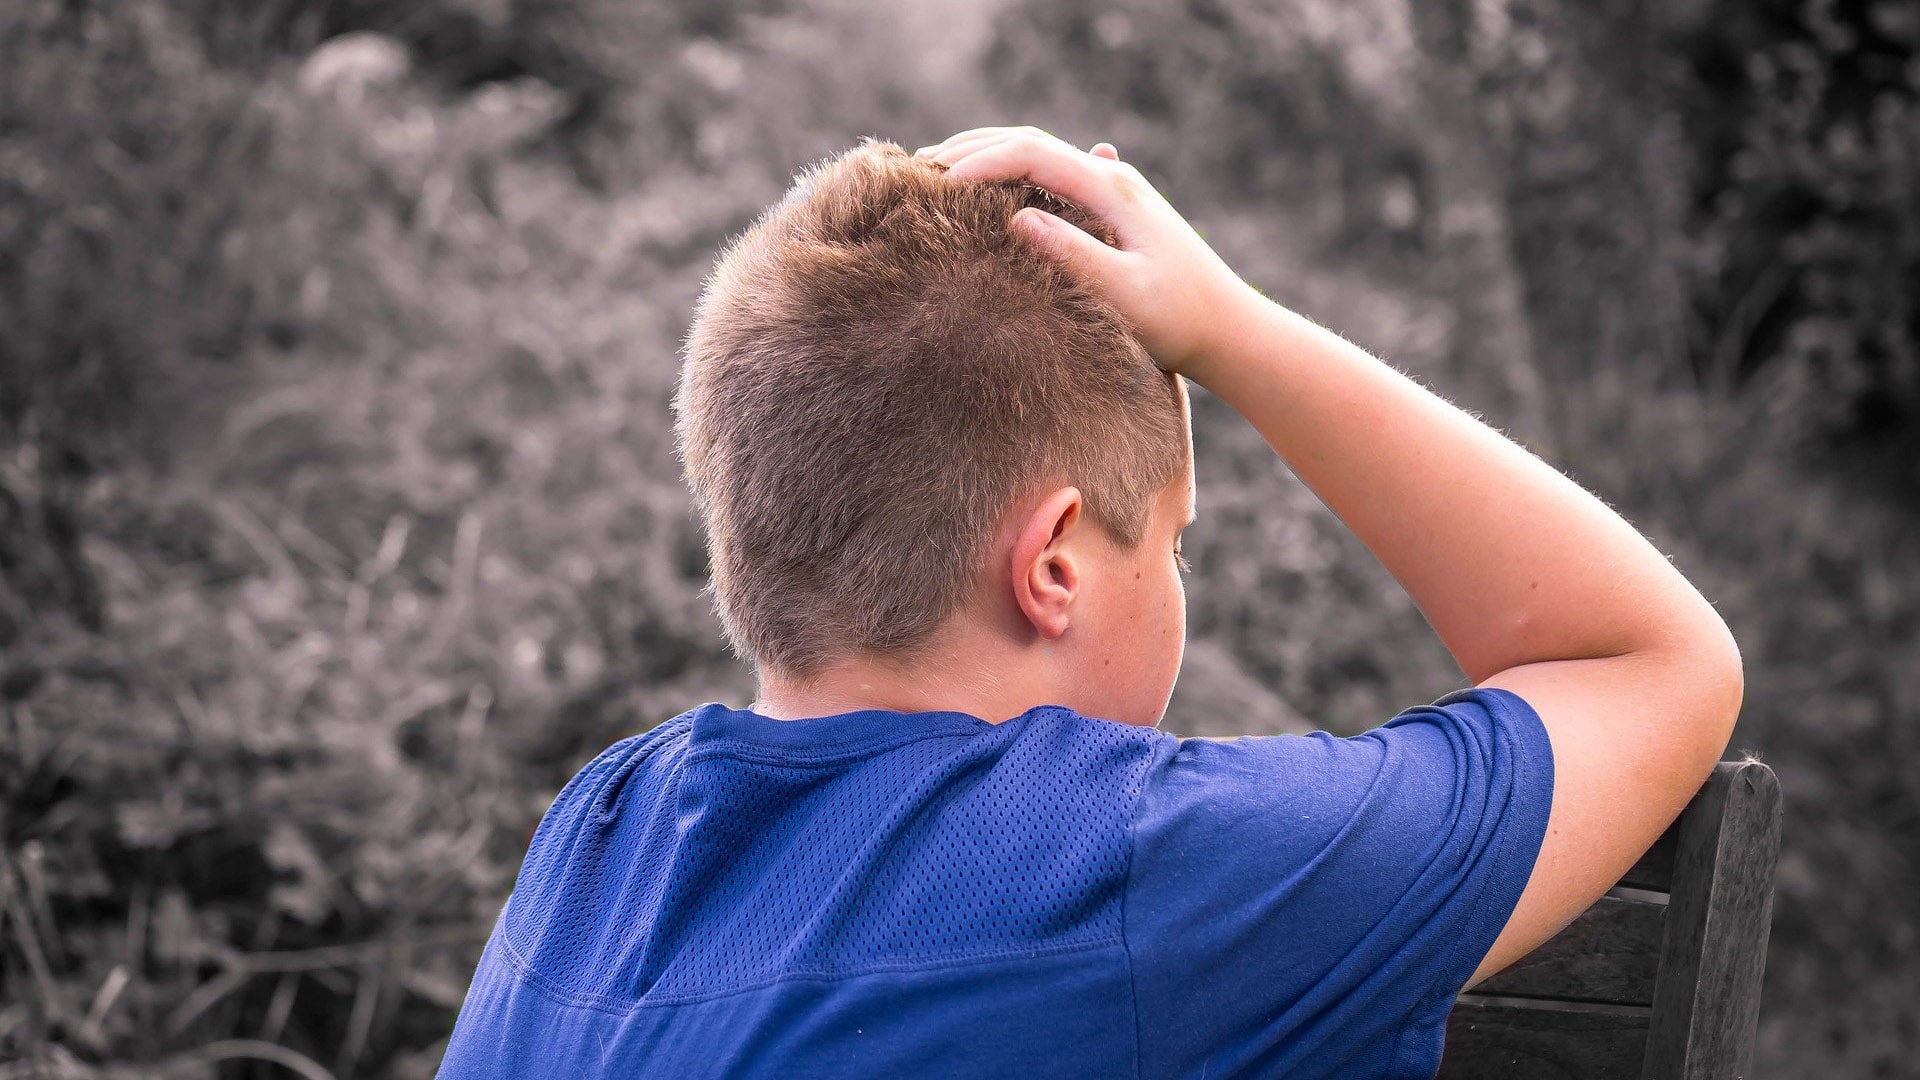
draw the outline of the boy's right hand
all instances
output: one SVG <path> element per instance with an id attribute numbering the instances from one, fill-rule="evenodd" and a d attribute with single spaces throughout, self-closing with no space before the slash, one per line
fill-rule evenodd
<path id="1" fill-rule="evenodd" d="M 1119 242 L 1113 248 L 1057 216 L 1031 206 L 1018 212 L 1010 224 L 1066 264 L 1128 319 L 1142 344 L 1162 367 L 1207 384 L 1206 363 L 1223 352 L 1219 345 L 1246 308 L 1267 302 L 1232 270 L 1133 165 L 1120 161 L 1111 144 L 1098 144 L 1090 154 L 1034 127 L 989 127 L 966 130 L 935 146 L 921 148 L 915 156 L 947 166 L 952 178 L 978 180 L 1024 179 L 1085 208 L 1111 225 Z"/>

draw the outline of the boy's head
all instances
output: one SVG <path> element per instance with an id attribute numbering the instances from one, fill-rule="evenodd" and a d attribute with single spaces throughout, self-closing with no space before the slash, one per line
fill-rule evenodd
<path id="1" fill-rule="evenodd" d="M 1007 226 L 1020 206 L 1042 205 L 1098 236 L 1112 237 L 1104 223 L 1028 184 L 957 182 L 890 142 L 871 141 L 802 173 L 789 193 L 725 250 L 696 309 L 675 406 L 686 473 L 709 536 L 714 590 L 726 632 L 740 655 L 788 680 L 804 681 L 831 664 L 864 656 L 909 663 L 946 622 L 1009 580 L 997 559 L 1033 508 L 1068 486 L 1080 494 L 1059 504 L 1054 529 L 1098 533 L 1120 558 L 1146 542 L 1156 509 L 1172 501 L 1184 527 L 1192 482 L 1184 389 L 1156 366 L 1112 309 Z"/>

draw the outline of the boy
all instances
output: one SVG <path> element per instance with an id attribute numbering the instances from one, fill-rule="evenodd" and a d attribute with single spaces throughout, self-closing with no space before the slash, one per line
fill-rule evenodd
<path id="1" fill-rule="evenodd" d="M 1606 890 L 1682 808 L 1726 745 L 1743 691 L 1738 651 L 1712 607 L 1627 523 L 1547 465 L 1363 352 L 1246 286 L 1108 143 L 1085 153 L 1035 129 L 985 128 L 912 154 L 872 141 L 810 172 L 724 254 L 699 305 L 676 406 L 687 472 L 710 537 L 715 598 L 730 640 L 757 667 L 759 698 L 747 711 L 709 703 L 609 749 L 569 783 L 545 818 L 485 953 L 446 1054 L 441 1076 L 1430 1077 L 1455 992 L 1525 954 Z M 1404 585 L 1473 684 L 1363 735 L 1184 740 L 1158 732 L 1185 636 L 1177 540 L 1194 507 L 1184 377 L 1236 407 Z"/>

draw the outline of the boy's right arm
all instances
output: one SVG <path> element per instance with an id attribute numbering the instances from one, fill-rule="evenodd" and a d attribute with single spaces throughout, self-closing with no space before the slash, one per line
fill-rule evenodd
<path id="1" fill-rule="evenodd" d="M 1726 746 L 1742 698 L 1742 667 L 1732 635 L 1706 600 L 1626 521 L 1551 466 L 1352 344 L 1265 298 L 1238 278 L 1136 170 L 1103 151 L 1096 157 L 1029 127 L 967 131 L 924 153 L 961 178 L 1023 178 L 1082 205 L 1112 224 L 1120 241 L 1112 248 L 1039 209 L 1022 210 L 1013 223 L 1070 266 L 1118 307 L 1162 366 L 1193 378 L 1237 409 L 1404 586 L 1473 684 L 1515 691 L 1539 713 L 1553 746 L 1555 779 L 1549 827 L 1531 877 L 1508 923 L 1474 976 L 1474 982 L 1510 964 L 1555 933 L 1613 884 L 1684 808 Z"/>

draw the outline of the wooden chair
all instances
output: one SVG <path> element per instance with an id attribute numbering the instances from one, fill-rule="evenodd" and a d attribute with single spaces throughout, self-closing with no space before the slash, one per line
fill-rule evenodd
<path id="1" fill-rule="evenodd" d="M 1759 761 L 1722 762 L 1670 830 L 1611 890 L 1563 931 L 1511 967 L 1458 997 L 1449 1022 L 1441 1080 L 1732 1080 L 1746 1075 L 1751 1057 L 1767 943 L 1782 811 L 1778 782 L 1772 771 Z"/>

